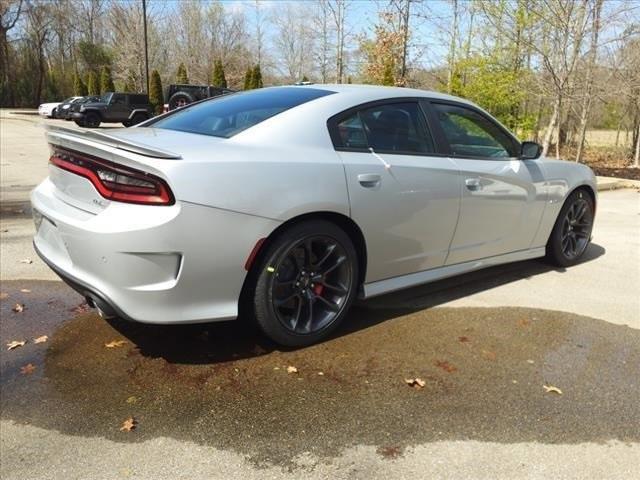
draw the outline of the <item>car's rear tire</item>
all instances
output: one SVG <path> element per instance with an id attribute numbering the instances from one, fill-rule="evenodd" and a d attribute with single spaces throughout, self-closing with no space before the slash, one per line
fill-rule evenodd
<path id="1" fill-rule="evenodd" d="M 594 218 L 594 203 L 592 197 L 582 188 L 572 193 L 566 200 L 557 218 L 546 247 L 546 257 L 549 262 L 560 267 L 566 267 L 574 265 L 579 262 L 590 242 Z"/>
<path id="2" fill-rule="evenodd" d="M 100 115 L 94 112 L 89 112 L 85 114 L 83 121 L 84 126 L 90 128 L 97 128 L 101 125 L 101 120 Z"/>
<path id="3" fill-rule="evenodd" d="M 147 120 L 148 119 L 148 115 L 141 113 L 137 113 L 128 121 L 128 125 L 123 122 L 123 124 L 127 127 L 135 125 L 143 122 Z"/>
<path id="4" fill-rule="evenodd" d="M 356 295 L 359 281 L 358 257 L 353 243 L 347 234 L 333 223 L 323 220 L 312 220 L 296 224 L 280 233 L 268 244 L 267 249 L 257 265 L 253 302 L 254 312 L 258 326 L 270 338 L 281 345 L 298 347 L 313 344 L 327 337 L 343 320 Z"/>

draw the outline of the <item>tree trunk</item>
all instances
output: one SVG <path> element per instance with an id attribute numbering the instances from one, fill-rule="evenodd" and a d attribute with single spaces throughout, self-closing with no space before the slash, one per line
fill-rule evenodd
<path id="1" fill-rule="evenodd" d="M 600 16 L 603 0 L 596 0 L 594 7 L 593 20 L 593 27 L 590 50 L 585 82 L 586 86 L 584 94 L 580 119 L 579 135 L 575 162 L 580 162 L 582 157 L 591 105 L 592 101 L 593 77 L 597 56 L 599 29 L 600 31 Z"/>
<path id="2" fill-rule="evenodd" d="M 546 129 L 544 138 L 543 143 L 543 150 L 542 155 L 545 156 L 548 154 L 554 132 L 558 123 L 559 116 L 562 99 L 561 92 L 556 92 L 556 97 L 554 102 L 553 111 Z M 558 143 L 558 140 L 555 141 Z"/>
<path id="3" fill-rule="evenodd" d="M 449 48 L 449 67 L 447 81 L 447 91 L 450 95 L 452 92 L 453 80 L 455 65 L 455 44 L 457 36 L 458 14 L 458 0 L 452 0 L 453 4 L 453 14 L 451 32 L 451 40 Z"/>
<path id="4" fill-rule="evenodd" d="M 640 130 L 637 136 L 636 134 L 636 143 L 634 159 L 633 167 L 636 168 L 640 168 Z"/>

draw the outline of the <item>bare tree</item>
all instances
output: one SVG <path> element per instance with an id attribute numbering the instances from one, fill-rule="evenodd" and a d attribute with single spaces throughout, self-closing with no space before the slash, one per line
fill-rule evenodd
<path id="1" fill-rule="evenodd" d="M 345 27 L 348 4 L 347 0 L 327 0 L 327 5 L 332 14 L 336 29 L 336 83 L 343 83 L 344 79 L 344 68 L 345 62 L 344 57 L 346 32 Z"/>
<path id="2" fill-rule="evenodd" d="M 593 7 L 592 19 L 591 45 L 589 50 L 588 59 L 585 76 L 585 84 L 581 109 L 578 145 L 577 144 L 576 162 L 580 162 L 583 152 L 587 127 L 592 102 L 593 84 L 594 72 L 596 64 L 598 47 L 598 41 L 600 30 L 600 22 L 603 0 L 595 0 Z"/>
<path id="3" fill-rule="evenodd" d="M 21 15 L 23 4 L 23 0 L 0 0 L 0 71 L 2 76 L 0 80 L 0 93 L 4 98 L 6 94 L 6 101 L 2 97 L 2 104 L 7 103 L 11 105 L 15 104 L 14 89 L 14 83 L 12 75 L 13 69 L 9 67 L 9 57 L 8 32 L 15 27 Z"/>

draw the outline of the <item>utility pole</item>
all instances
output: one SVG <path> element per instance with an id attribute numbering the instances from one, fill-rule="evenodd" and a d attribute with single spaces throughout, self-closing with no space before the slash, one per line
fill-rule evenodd
<path id="1" fill-rule="evenodd" d="M 148 50 L 147 27 L 146 4 L 146 0 L 142 0 L 143 12 L 144 37 L 145 62 L 146 93 L 149 94 L 149 73 Z"/>

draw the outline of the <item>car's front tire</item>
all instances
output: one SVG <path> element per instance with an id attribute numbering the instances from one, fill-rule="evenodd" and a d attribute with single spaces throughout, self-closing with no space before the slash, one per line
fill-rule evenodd
<path id="1" fill-rule="evenodd" d="M 590 242 L 594 218 L 594 203 L 592 197 L 582 188 L 572 193 L 566 200 L 558 216 L 546 247 L 546 257 L 553 264 L 560 267 L 566 267 L 574 265 L 579 262 Z"/>
<path id="2" fill-rule="evenodd" d="M 323 220 L 313 220 L 296 224 L 280 233 L 270 242 L 257 268 L 253 307 L 257 323 L 265 334 L 279 344 L 297 347 L 313 344 L 325 338 L 341 323 L 356 295 L 359 275 L 358 257 L 352 241 L 347 234 L 333 223 Z"/>

